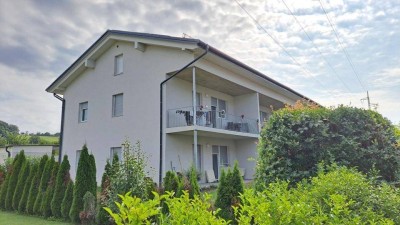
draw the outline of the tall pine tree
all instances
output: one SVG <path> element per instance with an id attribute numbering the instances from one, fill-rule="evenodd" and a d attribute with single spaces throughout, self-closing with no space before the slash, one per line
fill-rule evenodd
<path id="1" fill-rule="evenodd" d="M 7 193 L 5 203 L 5 209 L 7 210 L 11 210 L 13 209 L 12 205 L 12 201 L 16 188 L 18 180 L 19 172 L 21 171 L 23 163 L 24 163 L 26 159 L 25 156 L 23 149 L 18 155 L 15 163 L 13 166 L 12 174 L 11 174 L 7 190 Z"/>
<path id="2" fill-rule="evenodd" d="M 24 187 L 21 199 L 18 205 L 18 212 L 22 213 L 25 212 L 28 198 L 29 194 L 29 190 L 34 177 L 36 174 L 38 169 L 38 165 L 39 165 L 37 161 L 32 161 L 30 165 L 30 171 L 25 184 Z"/>
<path id="3" fill-rule="evenodd" d="M 18 205 L 21 199 L 23 192 L 24 187 L 26 182 L 27 181 L 30 170 L 30 163 L 28 160 L 24 160 L 22 168 L 19 174 L 17 183 L 12 200 L 12 206 L 14 210 L 18 210 Z"/>
<path id="4" fill-rule="evenodd" d="M 1 209 L 5 209 L 5 204 L 7 193 L 8 188 L 10 179 L 12 174 L 13 168 L 16 162 L 19 157 L 18 154 L 14 159 L 12 163 L 8 166 L 7 171 L 6 177 L 2 185 L 0 195 L 0 207 Z"/>
<path id="5" fill-rule="evenodd" d="M 33 210 L 34 214 L 39 215 L 41 215 L 41 209 L 42 201 L 44 200 L 45 196 L 46 189 L 49 181 L 51 177 L 51 173 L 53 168 L 54 162 L 55 164 L 54 156 L 52 156 L 46 163 L 40 180 L 40 184 L 38 190 L 36 199 L 34 205 Z"/>
<path id="6" fill-rule="evenodd" d="M 29 214 L 34 214 L 34 205 L 38 194 L 40 183 L 41 178 L 46 164 L 49 159 L 47 155 L 44 155 L 41 159 L 39 163 L 37 171 L 32 180 L 31 185 L 29 191 L 27 203 L 26 208 L 26 212 Z"/>
<path id="7" fill-rule="evenodd" d="M 51 210 L 54 217 L 60 218 L 62 217 L 61 212 L 61 207 L 62 201 L 64 197 L 67 186 L 70 181 L 70 172 L 69 174 L 70 168 L 70 164 L 67 155 L 65 155 L 62 162 L 57 174 L 56 183 L 53 197 L 51 203 Z"/>
<path id="8" fill-rule="evenodd" d="M 54 162 L 51 174 L 51 176 L 48 183 L 40 209 L 42 216 L 44 216 L 46 218 L 50 217 L 52 215 L 51 206 L 51 202 L 54 192 L 56 176 L 59 168 L 59 164 L 58 162 Z"/>
<path id="9" fill-rule="evenodd" d="M 61 207 L 61 215 L 63 219 L 69 220 L 69 214 L 71 207 L 73 199 L 74 185 L 73 181 L 70 180 L 68 183 L 67 188 L 65 192 L 64 196 L 62 200 Z"/>

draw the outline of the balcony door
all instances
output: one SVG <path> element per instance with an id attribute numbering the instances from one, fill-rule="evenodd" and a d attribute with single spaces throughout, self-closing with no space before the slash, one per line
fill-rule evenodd
<path id="1" fill-rule="evenodd" d="M 212 164 L 214 172 L 216 179 L 220 179 L 219 178 L 221 167 L 227 167 L 229 166 L 228 157 L 228 150 L 227 146 L 223 146 L 213 145 L 212 148 Z"/>
<path id="2" fill-rule="evenodd" d="M 226 101 L 213 97 L 211 97 L 211 117 L 212 123 L 214 128 L 218 128 L 222 129 L 223 128 L 222 124 L 224 123 L 222 122 L 226 117 Z"/>

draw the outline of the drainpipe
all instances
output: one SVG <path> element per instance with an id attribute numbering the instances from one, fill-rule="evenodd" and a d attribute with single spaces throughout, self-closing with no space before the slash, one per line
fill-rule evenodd
<path id="1" fill-rule="evenodd" d="M 7 146 L 6 144 L 5 150 L 7 153 L 8 154 L 8 158 L 12 157 L 11 156 L 11 152 L 7 149 L 10 147 L 13 147 L 9 145 Z"/>
<path id="2" fill-rule="evenodd" d="M 168 78 L 161 82 L 160 85 L 160 161 L 159 165 L 160 169 L 159 170 L 159 184 L 160 188 L 162 186 L 163 166 L 163 85 L 168 81 L 180 73 L 194 63 L 203 57 L 207 54 L 209 50 L 209 46 L 207 45 L 206 44 L 205 50 L 206 51 L 199 56 L 183 67 Z"/>
<path id="3" fill-rule="evenodd" d="M 62 105 L 61 120 L 60 136 L 59 143 L 59 155 L 58 162 L 61 163 L 62 159 L 62 155 L 63 137 L 64 124 L 65 110 L 65 100 L 64 98 L 60 96 L 55 93 L 53 93 L 53 96 L 59 100 L 62 101 Z"/>

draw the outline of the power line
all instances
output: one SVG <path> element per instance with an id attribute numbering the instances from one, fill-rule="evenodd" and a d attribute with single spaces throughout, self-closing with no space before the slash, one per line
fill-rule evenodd
<path id="1" fill-rule="evenodd" d="M 334 73 L 338 79 L 339 79 L 349 92 L 351 92 L 350 88 L 348 86 L 340 77 L 337 73 L 336 71 L 326 58 L 324 56 L 320 50 L 313 42 L 311 38 L 302 25 L 298 20 L 297 18 L 288 6 L 284 0 L 281 0 L 290 13 L 293 17 L 300 27 L 312 44 L 314 48 L 315 49 L 317 50 L 323 59 L 331 69 Z"/>
<path id="2" fill-rule="evenodd" d="M 353 72 L 356 76 L 360 84 L 364 91 L 367 91 L 365 87 L 361 81 L 361 80 L 358 74 L 355 69 L 354 65 L 347 51 L 340 40 L 338 33 L 330 19 L 321 1 L 322 0 L 318 0 L 321 6 L 332 29 L 338 42 L 341 49 L 344 53 L 348 62 L 349 62 L 351 68 Z"/>

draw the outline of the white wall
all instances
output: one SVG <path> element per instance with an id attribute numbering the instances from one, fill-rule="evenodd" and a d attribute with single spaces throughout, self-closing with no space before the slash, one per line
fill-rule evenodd
<path id="1" fill-rule="evenodd" d="M 238 167 L 245 168 L 245 179 L 253 179 L 254 177 L 256 164 L 257 154 L 257 141 L 256 139 L 252 139 L 248 138 L 250 139 L 245 139 L 235 140 L 236 148 L 236 155 L 239 165 L 240 166 Z"/>
<path id="2" fill-rule="evenodd" d="M 53 146 L 41 145 L 28 145 L 26 146 L 14 146 L 9 148 L 9 149 L 11 153 L 11 157 L 15 157 L 20 151 L 24 150 L 24 154 L 27 156 L 36 157 L 40 157 L 44 155 L 52 156 Z M 55 157 L 56 162 L 57 161 L 59 157 Z"/>
<path id="3" fill-rule="evenodd" d="M 179 69 L 194 58 L 183 50 L 158 47 L 147 46 L 146 51 L 142 52 L 134 49 L 132 44 L 117 42 L 96 61 L 96 68 L 88 69 L 71 84 L 66 90 L 64 96 L 66 103 L 63 149 L 63 154 L 68 154 L 71 165 L 71 175 L 74 180 L 76 173 L 76 152 L 86 143 L 90 152 L 94 154 L 96 160 L 97 174 L 97 181 L 100 182 L 106 161 L 109 157 L 111 147 L 119 147 L 126 137 L 133 143 L 140 139 L 142 145 L 142 149 L 148 153 L 149 159 L 148 168 L 152 167 L 150 176 L 156 181 L 158 180 L 159 154 L 159 84 L 166 78 L 166 73 Z M 124 93 L 124 102 L 123 117 L 112 117 L 112 94 Z M 124 71 L 122 75 L 114 76 L 114 57 L 122 53 L 124 57 Z M 79 103 L 88 101 L 88 121 L 84 123 L 78 123 Z"/>

